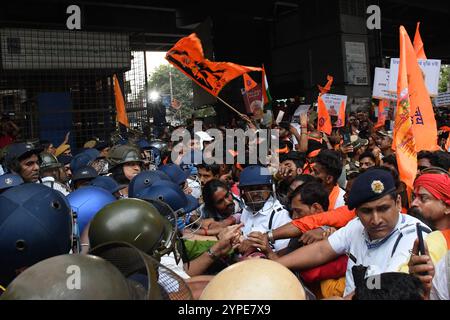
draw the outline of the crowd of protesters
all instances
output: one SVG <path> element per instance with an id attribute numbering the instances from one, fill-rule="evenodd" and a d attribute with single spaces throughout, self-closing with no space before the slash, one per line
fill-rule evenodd
<path id="1" fill-rule="evenodd" d="M 66 298 L 67 293 L 41 289 L 39 269 L 45 282 L 62 282 L 52 258 L 77 259 L 83 264 L 82 256 L 95 255 L 96 247 L 112 242 L 129 243 L 171 270 L 187 284 L 193 297 L 212 298 L 211 291 L 230 292 L 229 296 L 242 297 L 242 285 L 233 287 L 231 277 L 218 277 L 232 265 L 257 260 L 270 260 L 290 270 L 308 299 L 449 300 L 450 281 L 450 153 L 445 147 L 449 132 L 443 129 L 449 126 L 448 112 L 438 117 L 440 151 L 422 151 L 418 153 L 418 174 L 411 194 L 399 177 L 398 158 L 393 148 L 393 136 L 389 120 L 384 127 L 375 128 L 376 119 L 368 106 L 349 113 L 346 127 L 334 128 L 330 136 L 317 131 L 317 114 L 313 109 L 294 120 L 295 103 L 276 105 L 273 114 L 283 111 L 285 116 L 280 123 L 236 120 L 217 127 L 226 138 L 226 129 L 277 129 L 279 133 L 279 149 L 268 156 L 280 159 L 275 163 L 249 163 L 251 146 L 260 142 L 257 138 L 247 138 L 244 162 L 235 148 L 226 147 L 208 133 L 209 126 L 195 132 L 193 123 L 184 126 L 168 127 L 153 139 L 134 133 L 91 139 L 81 147 L 69 145 L 69 133 L 63 141 L 28 142 L 20 136 L 20 129 L 9 118 L 1 121 L 0 223 L 0 291 L 5 299 L 35 298 L 54 299 Z M 254 292 L 252 276 L 245 280 L 237 267 L 230 273 L 248 287 L 246 299 L 259 298 L 260 293 Z M 266 275 L 266 281 L 284 282 L 270 275 L 273 265 L 262 264 L 251 273 Z M 233 161 L 223 164 L 211 164 L 205 160 L 219 153 L 232 156 Z M 174 131 L 188 133 L 190 141 L 172 139 Z M 280 292 L 270 288 L 268 297 L 278 299 Z M 92 274 L 91 281 L 98 284 L 114 277 L 97 279 Z M 35 280 L 26 282 L 26 275 L 33 270 Z M 91 298 L 86 292 L 80 291 L 78 299 Z M 109 295 L 99 293 L 95 298 L 106 299 Z M 200 153 L 200 161 L 192 160 Z"/>

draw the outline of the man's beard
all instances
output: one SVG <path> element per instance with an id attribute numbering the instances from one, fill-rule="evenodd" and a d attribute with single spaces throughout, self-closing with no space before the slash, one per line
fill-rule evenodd
<path id="1" fill-rule="evenodd" d="M 408 211 L 408 215 L 410 215 L 418 219 L 424 223 L 434 231 L 436 231 L 437 230 L 434 223 L 429 219 L 425 218 L 421 210 L 417 207 L 411 207 Z"/>

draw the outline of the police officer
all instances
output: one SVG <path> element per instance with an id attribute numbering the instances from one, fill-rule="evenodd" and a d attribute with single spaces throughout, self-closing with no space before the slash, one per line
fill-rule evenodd
<path id="1" fill-rule="evenodd" d="M 41 162 L 40 165 L 40 169 L 41 183 L 64 194 L 66 196 L 71 192 L 70 188 L 65 184 L 68 180 L 64 169 L 62 164 L 58 162 L 57 158 L 53 155 L 43 151 L 40 155 Z"/>
<path id="2" fill-rule="evenodd" d="M 89 245 L 93 247 L 110 242 L 118 241 L 132 244 L 142 251 L 161 261 L 163 265 L 169 268 L 184 279 L 203 274 L 214 263 L 223 256 L 227 255 L 232 248 L 232 240 L 239 236 L 239 225 L 219 235 L 220 240 L 207 251 L 192 261 L 180 260 L 180 257 L 183 253 L 180 247 L 181 243 L 177 233 L 177 224 L 169 222 L 177 218 L 170 208 L 162 215 L 161 209 L 157 209 L 155 205 L 143 200 L 130 198 L 119 200 L 106 206 L 95 215 L 89 227 Z M 164 192 L 167 201 L 172 202 L 168 197 L 171 192 Z M 180 189 L 177 194 L 184 195 Z M 169 215 L 175 216 L 170 219 Z"/>
<path id="3" fill-rule="evenodd" d="M 172 180 L 163 172 L 159 170 L 154 171 L 144 171 L 135 176 L 131 181 L 128 187 L 128 196 L 131 198 L 139 198 L 139 194 L 143 192 L 145 189 L 149 188 L 156 182 L 161 180 L 170 181 Z"/>
<path id="4" fill-rule="evenodd" d="M 132 146 L 128 145 L 117 145 L 110 149 L 107 158 L 109 165 L 109 171 L 117 182 L 122 185 L 126 185 L 127 187 L 121 190 L 122 197 L 128 197 L 128 186 L 130 181 L 142 171 L 142 167 L 144 162 L 142 158 L 139 150 Z"/>
<path id="5" fill-rule="evenodd" d="M 40 262 L 32 266 L 19 275 L 8 287 L 5 292 L 1 297 L 1 300 L 130 300 L 132 296 L 131 288 L 128 284 L 124 276 L 114 265 L 107 261 L 98 257 L 91 255 L 80 255 L 61 255 L 50 258 Z M 69 282 L 71 274 L 74 280 L 73 282 Z M 79 271 L 79 279 L 74 278 Z"/>
<path id="6" fill-rule="evenodd" d="M 241 197 L 245 206 L 241 217 L 241 221 L 244 225 L 243 232 L 245 237 L 254 232 L 266 233 L 271 231 L 291 222 L 291 219 L 288 212 L 277 199 L 275 195 L 272 176 L 267 168 L 260 166 L 248 166 L 240 175 L 240 181 L 239 186 L 241 193 Z M 289 239 L 275 241 L 273 245 L 276 252 L 288 247 Z M 240 248 L 241 252 L 245 252 L 252 247 L 246 240 Z"/>
<path id="7" fill-rule="evenodd" d="M 185 283 L 171 271 L 161 266 L 153 259 L 129 244 L 123 243 L 109 243 L 94 249 L 86 255 L 77 254 L 56 256 L 37 263 L 18 276 L 8 287 L 5 293 L 1 296 L 2 300 L 147 300 L 175 299 L 186 300 L 192 299 L 189 289 Z"/>
<path id="8" fill-rule="evenodd" d="M 5 165 L 10 173 L 15 173 L 21 176 L 25 183 L 35 183 L 39 181 L 39 155 L 42 150 L 37 148 L 31 143 L 19 143 L 8 146 L 7 153 L 5 157 Z"/>
<path id="9" fill-rule="evenodd" d="M 73 174 L 71 182 L 73 190 L 76 190 L 82 187 L 90 185 L 91 181 L 98 177 L 98 173 L 97 172 L 93 167 L 89 166 L 83 166 L 76 170 Z"/>
<path id="10" fill-rule="evenodd" d="M 65 197 L 61 193 L 40 184 L 26 183 L 3 192 L 0 196 L 0 240 L 0 256 L 2 260 L 0 264 L 0 285 L 6 286 L 21 272 L 35 263 L 53 256 L 70 253 L 73 243 L 73 221 L 70 207 Z"/>
<path id="11" fill-rule="evenodd" d="M 7 190 L 14 187 L 18 186 L 24 183 L 23 179 L 18 175 L 14 174 L 4 174 L 0 176 L 0 193 L 2 193 Z"/>
<path id="12" fill-rule="evenodd" d="M 367 276 L 373 276 L 388 272 L 398 272 L 403 264 L 407 263 L 410 257 L 410 252 L 417 237 L 416 226 L 418 222 L 423 233 L 430 232 L 429 228 L 417 219 L 410 216 L 401 214 L 401 199 L 396 192 L 395 183 L 391 173 L 380 169 L 370 169 L 357 178 L 352 187 L 349 197 L 348 206 L 350 210 L 356 209 L 358 219 L 353 220 L 345 227 L 336 232 L 327 239 L 299 249 L 290 254 L 276 260 L 290 269 L 303 270 L 322 265 L 334 260 L 342 254 L 347 254 L 350 258 L 347 266 L 345 295 L 352 294 L 355 288 L 352 271 L 354 265 L 361 265 L 368 267 Z"/>
<path id="13" fill-rule="evenodd" d="M 200 300 L 305 300 L 306 297 L 304 288 L 296 277 L 291 271 L 277 263 L 264 259 L 255 259 L 238 263 L 222 271 L 212 279 L 201 295 Z"/>

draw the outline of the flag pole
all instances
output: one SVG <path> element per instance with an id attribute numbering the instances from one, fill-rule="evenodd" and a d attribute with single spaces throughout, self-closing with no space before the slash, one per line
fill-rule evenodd
<path id="1" fill-rule="evenodd" d="M 217 96 L 215 96 L 216 98 L 226 106 L 239 115 L 243 120 L 247 122 L 252 126 L 254 126 L 255 125 L 251 122 L 250 118 L 237 110 L 225 101 L 219 97 Z"/>

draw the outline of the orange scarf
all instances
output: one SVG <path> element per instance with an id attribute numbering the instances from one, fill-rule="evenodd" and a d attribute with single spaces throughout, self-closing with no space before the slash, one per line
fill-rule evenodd
<path id="1" fill-rule="evenodd" d="M 335 208 L 336 203 L 340 192 L 340 188 L 337 184 L 333 189 L 329 195 L 329 206 L 328 210 L 334 210 Z"/>

